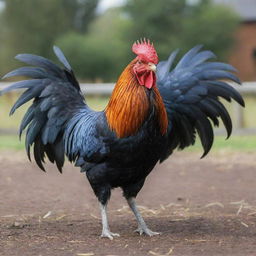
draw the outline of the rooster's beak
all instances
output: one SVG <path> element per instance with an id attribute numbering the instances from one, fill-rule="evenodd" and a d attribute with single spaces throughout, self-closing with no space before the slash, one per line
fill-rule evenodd
<path id="1" fill-rule="evenodd" d="M 156 65 L 150 62 L 148 64 L 150 70 L 154 71 L 155 73 L 156 69 Z"/>

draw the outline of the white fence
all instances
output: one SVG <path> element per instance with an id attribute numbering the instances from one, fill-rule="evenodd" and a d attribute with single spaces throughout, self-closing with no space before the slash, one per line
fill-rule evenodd
<path id="1" fill-rule="evenodd" d="M 82 89 L 82 91 L 88 95 L 110 95 L 114 87 L 114 83 L 81 83 L 80 85 Z M 233 86 L 242 94 L 256 94 L 256 82 L 245 82 L 241 85 L 242 86 L 230 84 Z M 8 86 L 12 84 L 13 83 L 7 82 L 1 82 L 0 85 L 0 90 L 1 90 Z"/>
<path id="2" fill-rule="evenodd" d="M 110 95 L 114 87 L 114 83 L 81 83 L 80 85 L 82 89 L 82 91 L 88 95 Z M 243 95 L 248 94 L 253 95 L 251 94 L 256 94 L 256 82 L 245 82 L 241 85 L 242 86 L 230 84 L 234 87 Z M 0 85 L 0 90 L 1 90 L 8 86 L 12 84 L 13 83 L 7 82 L 1 82 Z"/>
<path id="3" fill-rule="evenodd" d="M 114 88 L 114 84 L 112 83 L 82 83 L 80 84 L 83 94 L 84 92 L 87 96 L 88 95 L 109 96 Z M 233 102 L 234 113 L 233 120 L 234 126 L 236 130 L 240 130 L 244 128 L 244 113 L 243 108 L 241 108 L 238 104 L 234 103 Z M 256 82 L 244 82 L 241 86 L 230 84 L 234 87 L 243 95 L 252 95 L 256 96 Z M 1 90 L 10 85 L 12 83 L 6 82 L 1 82 L 0 85 L 0 90 Z M 256 129 L 254 130 L 253 128 L 253 133 L 256 133 Z"/>
<path id="4" fill-rule="evenodd" d="M 111 93 L 114 87 L 114 83 L 81 83 L 80 85 L 83 93 L 86 93 L 86 95 L 104 95 L 109 96 Z M 13 83 L 7 82 L 1 82 L 0 85 L 0 91 L 6 87 L 7 87 Z"/>

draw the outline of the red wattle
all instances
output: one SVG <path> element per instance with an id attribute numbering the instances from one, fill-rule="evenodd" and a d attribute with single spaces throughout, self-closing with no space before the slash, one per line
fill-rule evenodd
<path id="1" fill-rule="evenodd" d="M 144 75 L 143 75 L 136 73 L 135 72 L 136 76 L 136 77 L 140 85 L 144 85 L 144 79 L 145 79 Z"/>
<path id="2" fill-rule="evenodd" d="M 142 73 L 136 72 L 135 75 L 136 73 L 136 77 L 140 85 L 142 85 L 149 89 L 151 89 L 154 85 L 155 87 L 156 81 L 156 76 L 154 72 L 152 71 L 147 71 Z"/>
<path id="3" fill-rule="evenodd" d="M 152 71 L 150 71 L 149 74 L 146 74 L 145 81 L 145 86 L 149 89 L 150 89 L 154 86 L 155 82 L 155 73 Z"/>

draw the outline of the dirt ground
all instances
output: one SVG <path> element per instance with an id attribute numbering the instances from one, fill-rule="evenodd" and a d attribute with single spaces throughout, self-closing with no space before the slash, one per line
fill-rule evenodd
<path id="1" fill-rule="evenodd" d="M 198 153 L 176 153 L 167 161 L 161 165 L 157 166 L 148 178 L 144 187 L 138 197 L 138 203 L 148 225 L 152 230 L 163 232 L 160 236 L 150 237 L 140 236 L 132 231 L 137 227 L 133 216 L 128 209 L 119 189 L 114 190 L 109 205 L 109 216 L 110 226 L 113 232 L 118 232 L 121 236 L 112 241 L 99 238 L 101 227 L 99 216 L 98 203 L 84 175 L 80 173 L 78 169 L 67 164 L 61 176 L 53 165 L 47 165 L 47 174 L 41 172 L 34 163 L 29 163 L 24 152 L 4 152 L 0 151 L 0 255 L 8 256 L 12 255 L 27 256 L 53 256 L 134 255 L 138 256 L 143 255 L 159 256 L 164 255 L 208 255 L 239 255 L 244 256 L 256 254 L 256 153 L 231 153 L 223 152 L 212 154 L 201 161 Z"/>

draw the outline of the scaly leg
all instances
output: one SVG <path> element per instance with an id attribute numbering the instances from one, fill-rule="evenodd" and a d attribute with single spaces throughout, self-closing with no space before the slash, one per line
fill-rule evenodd
<path id="1" fill-rule="evenodd" d="M 114 235 L 115 236 L 119 236 L 117 237 L 121 236 L 119 234 L 110 232 L 110 229 L 109 228 L 107 216 L 106 209 L 107 204 L 103 205 L 104 204 L 100 203 L 101 216 L 102 220 L 102 232 L 101 237 L 106 237 L 110 239 L 111 240 L 113 240 Z"/>
<path id="2" fill-rule="evenodd" d="M 131 198 L 128 198 L 127 201 L 129 206 L 133 212 L 136 218 L 138 225 L 138 229 L 134 230 L 137 232 L 141 235 L 144 233 L 145 234 L 149 236 L 160 235 L 161 233 L 151 231 L 147 226 L 137 207 L 135 200 L 132 196 Z"/>

